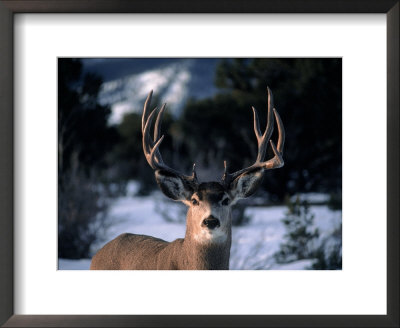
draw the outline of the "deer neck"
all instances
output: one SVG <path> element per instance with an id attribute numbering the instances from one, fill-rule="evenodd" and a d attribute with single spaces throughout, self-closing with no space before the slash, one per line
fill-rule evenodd
<path id="1" fill-rule="evenodd" d="M 231 242 L 231 217 L 229 217 L 227 221 L 220 229 L 220 231 L 211 232 L 218 236 L 215 238 L 203 238 L 207 233 L 206 231 L 203 236 L 200 231 L 199 233 L 198 225 L 191 224 L 192 221 L 190 217 L 190 213 L 188 213 L 186 234 L 183 243 L 184 255 L 182 259 L 184 263 L 183 264 L 187 269 L 202 270 L 202 269 L 213 270 L 229 270 L 229 262 Z"/>

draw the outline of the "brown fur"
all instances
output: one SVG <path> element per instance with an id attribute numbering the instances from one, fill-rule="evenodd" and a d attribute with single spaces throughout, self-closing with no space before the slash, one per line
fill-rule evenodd
<path id="1" fill-rule="evenodd" d="M 213 244 L 204 245 L 200 244 L 194 247 L 186 240 L 182 239 L 178 239 L 170 243 L 153 237 L 126 233 L 119 236 L 107 244 L 93 257 L 90 269 L 93 270 L 229 270 L 229 250 L 225 245 Z"/>

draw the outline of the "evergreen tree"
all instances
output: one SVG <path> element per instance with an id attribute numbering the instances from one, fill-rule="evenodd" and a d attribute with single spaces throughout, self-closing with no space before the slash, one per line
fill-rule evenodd
<path id="1" fill-rule="evenodd" d="M 315 256 L 316 260 L 311 267 L 311 269 L 320 270 L 342 270 L 342 227 L 341 225 L 335 229 L 332 234 L 326 237 L 321 241 L 320 245 L 315 252 Z"/>
<path id="2" fill-rule="evenodd" d="M 279 251 L 275 254 L 275 258 L 278 263 L 285 263 L 305 259 L 311 259 L 315 257 L 316 242 L 317 242 L 319 235 L 318 229 L 314 228 L 313 223 L 314 219 L 314 215 L 310 213 L 307 201 L 300 201 L 298 197 L 297 197 L 295 202 L 288 201 L 288 211 L 285 217 L 282 221 L 285 226 L 286 232 L 284 236 L 285 240 L 281 245 Z"/>

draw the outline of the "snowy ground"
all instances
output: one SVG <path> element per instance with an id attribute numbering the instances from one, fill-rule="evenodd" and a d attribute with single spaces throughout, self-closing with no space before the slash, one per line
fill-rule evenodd
<path id="1" fill-rule="evenodd" d="M 305 260 L 283 265 L 276 264 L 272 255 L 278 250 L 286 229 L 281 221 L 288 209 L 284 206 L 276 206 L 274 207 L 248 207 L 245 212 L 251 219 L 249 224 L 242 227 L 233 227 L 233 231 L 230 264 L 230 269 L 261 269 L 284 270 L 303 270 L 311 265 L 313 261 Z M 94 253 L 106 243 L 120 234 L 126 232 L 149 235 L 169 241 L 184 237 L 185 231 L 184 219 L 181 224 L 176 218 L 184 218 L 185 207 L 179 203 L 165 201 L 165 196 L 156 191 L 151 197 L 134 197 L 130 196 L 118 198 L 112 206 L 109 213 L 112 224 L 107 234 L 105 242 L 97 244 L 93 248 Z M 329 235 L 341 224 L 341 211 L 331 211 L 325 206 L 311 206 L 310 211 L 315 215 L 314 224 L 319 229 L 321 237 Z M 73 260 L 59 259 L 59 270 L 88 270 L 90 265 L 90 259 Z M 166 220 L 161 216 L 160 211 L 167 211 L 170 221 Z"/>

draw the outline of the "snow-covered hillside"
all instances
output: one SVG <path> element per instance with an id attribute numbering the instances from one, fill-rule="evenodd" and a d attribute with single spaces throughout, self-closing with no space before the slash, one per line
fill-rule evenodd
<path id="1" fill-rule="evenodd" d="M 125 113 L 142 111 L 144 101 L 150 90 L 154 90 L 154 95 L 160 102 L 168 104 L 168 111 L 175 116 L 179 115 L 188 98 L 204 98 L 214 94 L 216 90 L 213 83 L 217 59 L 186 59 L 182 58 L 160 59 L 154 58 L 128 59 L 87 59 L 83 61 L 86 71 L 94 72 L 103 77 L 104 81 L 99 96 L 99 102 L 103 105 L 110 105 L 112 110 L 110 124 L 118 124 L 122 119 Z"/>

